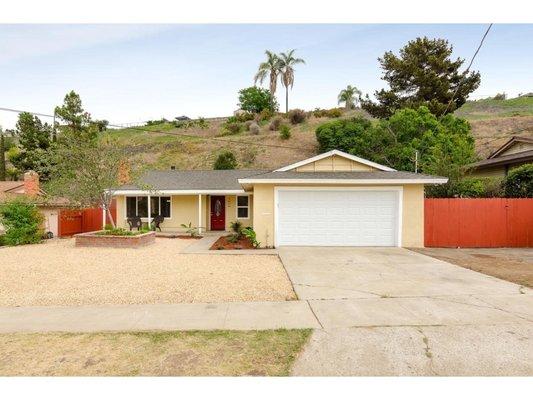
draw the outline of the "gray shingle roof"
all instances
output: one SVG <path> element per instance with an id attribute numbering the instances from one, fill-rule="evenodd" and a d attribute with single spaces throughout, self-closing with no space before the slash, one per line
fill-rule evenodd
<path id="1" fill-rule="evenodd" d="M 384 179 L 388 180 L 421 179 L 447 179 L 442 177 L 402 171 L 347 171 L 325 172 L 307 172 L 285 171 L 274 171 L 255 175 L 249 178 L 256 180 L 285 179 L 368 179 Z"/>
<path id="2" fill-rule="evenodd" d="M 529 161 L 533 161 L 533 150 L 529 150 L 521 152 L 514 153 L 484 160 L 469 165 L 474 168 L 478 168 L 486 166 L 490 166 L 509 163 L 516 162 Z"/>
<path id="3" fill-rule="evenodd" d="M 117 189 L 124 190 L 148 189 L 157 190 L 242 190 L 242 186 L 238 183 L 238 179 L 268 172 L 263 170 L 172 170 L 168 171 L 148 171 L 139 179 L 140 185 L 123 185 Z"/>

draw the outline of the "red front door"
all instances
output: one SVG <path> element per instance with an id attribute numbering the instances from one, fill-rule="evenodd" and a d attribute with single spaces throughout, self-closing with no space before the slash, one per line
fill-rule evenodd
<path id="1" fill-rule="evenodd" d="M 225 230 L 225 196 L 211 196 L 210 225 L 210 230 Z"/>

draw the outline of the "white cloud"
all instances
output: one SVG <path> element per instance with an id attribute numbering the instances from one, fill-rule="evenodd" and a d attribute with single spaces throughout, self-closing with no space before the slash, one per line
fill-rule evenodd
<path id="1" fill-rule="evenodd" d="M 125 24 L 103 25 L 92 24 L 88 25 L 0 25 L 0 65 L 24 58 L 30 58 L 59 53 L 78 48 L 127 41 L 139 37 L 151 35 L 170 28 L 170 25 L 129 25 Z"/>

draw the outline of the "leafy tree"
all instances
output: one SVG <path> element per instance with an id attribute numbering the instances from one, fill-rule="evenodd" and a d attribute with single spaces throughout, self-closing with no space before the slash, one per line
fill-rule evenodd
<path id="1" fill-rule="evenodd" d="M 50 181 L 45 188 L 50 195 L 67 198 L 71 205 L 82 208 L 99 206 L 105 211 L 114 229 L 115 223 L 110 212 L 110 208 L 115 189 L 121 184 L 120 179 L 125 167 L 130 171 L 126 161 L 126 155 L 117 143 L 109 139 L 96 140 L 80 139 L 80 137 L 65 137 L 58 144 L 55 154 L 56 158 Z"/>
<path id="2" fill-rule="evenodd" d="M 294 66 L 298 64 L 305 64 L 305 62 L 302 58 L 298 58 L 294 57 L 294 49 L 287 52 L 283 52 L 278 56 L 279 60 L 279 66 L 281 77 L 281 81 L 286 91 L 286 113 L 288 113 L 288 93 L 289 87 L 292 89 L 294 82 Z"/>
<path id="3" fill-rule="evenodd" d="M 51 141 L 52 127 L 48 124 L 43 124 L 38 117 L 26 112 L 19 113 L 15 134 L 18 138 L 19 149 L 8 153 L 9 160 L 19 172 L 23 172 L 27 170 L 33 170 L 37 172 L 42 180 L 45 181 L 49 178 L 51 165 L 52 161 L 50 155 L 52 142 Z"/>
<path id="4" fill-rule="evenodd" d="M 42 240 L 43 234 L 43 225 L 44 217 L 39 211 L 36 205 L 27 200 L 17 198 L 0 205 L 0 220 L 6 231 L 4 239 L 5 244 L 13 246 L 34 243 L 38 243 Z"/>
<path id="5" fill-rule="evenodd" d="M 215 170 L 228 170 L 235 169 L 237 166 L 237 161 L 235 156 L 231 151 L 227 150 L 220 153 L 214 163 L 213 168 Z"/>
<path id="6" fill-rule="evenodd" d="M 338 104 L 344 103 L 346 110 L 354 109 L 357 104 L 362 93 L 358 88 L 354 86 L 348 85 L 345 89 L 341 90 L 338 96 Z"/>
<path id="7" fill-rule="evenodd" d="M 253 113 L 259 113 L 264 110 L 268 110 L 272 112 L 277 110 L 278 106 L 276 101 L 269 90 L 260 88 L 255 86 L 251 86 L 253 87 L 246 88 L 239 91 L 239 107 L 243 110 Z"/>
<path id="8" fill-rule="evenodd" d="M 460 107 L 466 102 L 468 95 L 478 88 L 480 83 L 480 76 L 479 72 L 460 73 L 459 68 L 464 64 L 464 59 L 458 58 L 452 61 L 451 56 L 453 48 L 445 39 L 429 39 L 425 37 L 409 41 L 407 45 L 400 50 L 401 55 L 397 56 L 390 51 L 385 53 L 383 57 L 378 59 L 384 72 L 383 78 L 391 88 L 387 90 L 383 89 L 374 93 L 378 102 L 371 101 L 367 94 L 365 99 L 361 101 L 362 108 L 369 112 L 372 116 L 380 118 L 388 118 L 398 110 L 404 108 L 417 108 L 423 104 L 434 114 L 439 116 L 445 113 L 451 113 Z M 447 107 L 453 96 L 453 100 L 449 108 Z"/>
<path id="9" fill-rule="evenodd" d="M 526 164 L 511 170 L 503 183 L 504 192 L 506 197 L 519 198 L 533 198 L 533 165 L 531 162 L 530 164 Z"/>
<path id="10" fill-rule="evenodd" d="M 448 115 L 439 120 L 425 107 L 421 107 L 416 110 L 408 109 L 398 111 L 387 120 L 382 120 L 374 124 L 369 120 L 359 117 L 327 122 L 317 128 L 316 133 L 317 140 L 321 151 L 327 151 L 337 149 L 401 170 L 410 171 L 415 171 L 415 153 L 418 152 L 418 171 L 431 174 L 446 176 L 457 181 L 462 176 L 467 165 L 475 160 L 474 145 L 474 139 L 470 132 L 470 124 L 465 120 Z"/>
<path id="11" fill-rule="evenodd" d="M 92 138 L 96 137 L 98 133 L 106 129 L 108 122 L 104 120 L 100 121 L 92 121 L 90 113 L 84 110 L 80 96 L 76 92 L 72 91 L 67 93 L 64 99 L 63 105 L 55 108 L 55 113 L 63 124 L 59 126 L 59 130 L 62 135 L 60 136 L 66 136 L 70 135 L 75 136 L 85 136 L 88 138 Z"/>
<path id="12" fill-rule="evenodd" d="M 277 87 L 277 80 L 280 73 L 280 61 L 278 56 L 274 53 L 266 49 L 265 53 L 268 59 L 259 65 L 258 71 L 254 78 L 254 85 L 259 81 L 261 85 L 268 75 L 269 81 L 269 86 L 270 92 L 274 97 Z"/>

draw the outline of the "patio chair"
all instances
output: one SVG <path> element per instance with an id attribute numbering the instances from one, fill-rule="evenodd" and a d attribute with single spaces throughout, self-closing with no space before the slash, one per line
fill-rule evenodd
<path id="1" fill-rule="evenodd" d="M 164 217 L 161 215 L 157 215 L 159 216 L 154 217 L 152 221 L 152 223 L 155 231 L 157 229 L 161 230 L 160 224 L 164 222 Z"/>
<path id="2" fill-rule="evenodd" d="M 140 230 L 142 227 L 142 222 L 140 217 L 130 217 L 126 219 L 129 226 L 130 231 L 134 230 L 133 229 L 133 228 L 137 228 L 137 230 Z"/>

